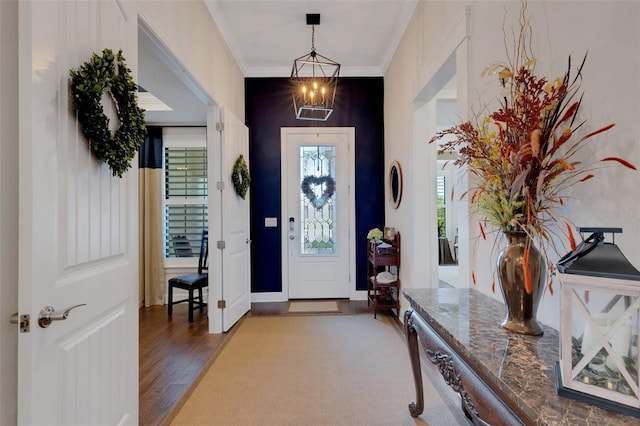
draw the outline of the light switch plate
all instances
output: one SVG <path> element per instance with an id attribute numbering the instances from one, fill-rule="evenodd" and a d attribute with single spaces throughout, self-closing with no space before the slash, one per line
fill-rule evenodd
<path id="1" fill-rule="evenodd" d="M 277 217 L 265 217 L 265 227 L 277 227 Z"/>

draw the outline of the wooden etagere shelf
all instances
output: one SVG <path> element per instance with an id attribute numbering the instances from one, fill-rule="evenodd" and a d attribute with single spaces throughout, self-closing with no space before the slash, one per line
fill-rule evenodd
<path id="1" fill-rule="evenodd" d="M 395 315 L 399 316 L 400 306 L 399 298 L 400 282 L 399 276 L 400 270 L 400 233 L 398 232 L 393 240 L 382 240 L 382 244 L 372 241 L 367 242 L 368 257 L 367 266 L 367 296 L 369 306 L 373 306 L 374 314 L 374 318 L 376 318 L 378 310 L 395 310 Z"/>

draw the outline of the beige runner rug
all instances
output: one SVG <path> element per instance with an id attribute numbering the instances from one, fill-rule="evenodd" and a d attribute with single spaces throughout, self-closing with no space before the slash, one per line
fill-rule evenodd
<path id="1" fill-rule="evenodd" d="M 410 416 L 407 406 L 409 402 L 415 400 L 415 389 L 405 339 L 385 315 L 373 320 L 371 315 L 317 315 L 313 316 L 268 316 L 244 318 L 237 329 L 173 420 L 172 425 L 381 425 L 464 425 L 469 424 L 459 409 L 459 402 L 435 389 L 425 376 L 425 412 L 416 420 Z"/>

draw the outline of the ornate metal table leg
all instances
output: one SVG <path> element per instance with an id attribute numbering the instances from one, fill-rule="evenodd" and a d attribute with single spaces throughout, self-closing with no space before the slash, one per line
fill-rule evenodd
<path id="1" fill-rule="evenodd" d="M 411 361 L 416 391 L 416 402 L 411 402 L 408 407 L 412 417 L 416 417 L 422 413 L 424 408 L 424 398 L 422 376 L 421 372 L 420 359 L 417 334 L 415 326 L 412 319 L 413 309 L 410 308 L 406 310 L 404 317 L 404 327 L 409 355 Z"/>

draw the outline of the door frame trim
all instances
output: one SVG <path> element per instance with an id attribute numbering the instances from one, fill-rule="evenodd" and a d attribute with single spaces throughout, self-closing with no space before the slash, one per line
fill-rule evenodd
<path id="1" fill-rule="evenodd" d="M 355 246 L 354 229 L 356 221 L 355 216 L 355 127 L 281 127 L 281 207 L 280 216 L 282 263 L 282 301 L 289 301 L 289 281 L 288 272 L 289 268 L 287 239 L 288 235 L 288 229 L 283 217 L 288 205 L 288 193 L 282 190 L 287 170 L 288 160 L 288 140 L 287 135 L 291 133 L 326 134 L 342 133 L 347 135 L 349 142 L 347 158 L 348 166 L 349 218 L 348 234 L 349 242 L 349 300 L 356 300 L 362 297 L 356 289 Z"/>

